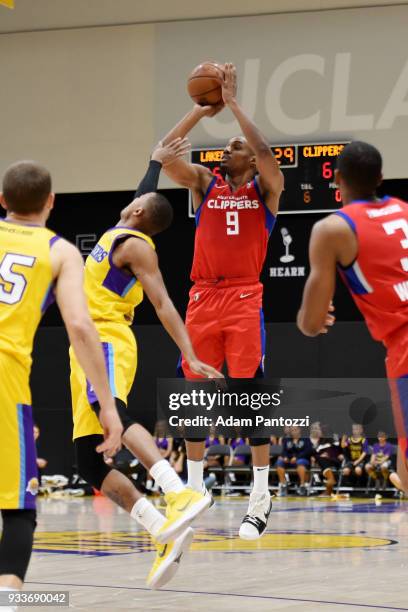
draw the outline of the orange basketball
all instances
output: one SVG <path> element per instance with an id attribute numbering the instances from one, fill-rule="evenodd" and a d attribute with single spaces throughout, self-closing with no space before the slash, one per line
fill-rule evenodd
<path id="1" fill-rule="evenodd" d="M 206 62 L 199 65 L 193 70 L 188 79 L 188 92 L 193 101 L 203 106 L 210 105 L 216 105 L 222 102 L 222 91 L 221 87 L 224 75 L 222 67 L 218 64 L 213 62 Z"/>

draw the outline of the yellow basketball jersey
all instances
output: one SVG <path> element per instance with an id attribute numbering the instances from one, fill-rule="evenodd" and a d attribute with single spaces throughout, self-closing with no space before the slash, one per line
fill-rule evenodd
<path id="1" fill-rule="evenodd" d="M 22 225 L 0 220 L 0 351 L 10 355 L 17 359 L 27 368 L 31 367 L 31 356 L 34 337 L 42 315 L 53 297 L 52 269 L 50 257 L 50 247 L 58 237 L 45 227 Z"/>
<path id="2" fill-rule="evenodd" d="M 124 227 L 117 226 L 104 233 L 85 262 L 85 290 L 91 315 L 94 321 L 107 321 L 132 325 L 135 307 L 143 300 L 143 289 L 141 283 L 134 277 L 114 265 L 112 257 L 114 249 L 118 242 L 127 236 L 135 236 L 144 240 L 154 249 L 154 244 L 151 238 L 141 232 Z"/>

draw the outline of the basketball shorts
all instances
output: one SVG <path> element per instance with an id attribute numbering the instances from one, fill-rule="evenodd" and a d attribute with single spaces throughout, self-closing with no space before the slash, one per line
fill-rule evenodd
<path id="1" fill-rule="evenodd" d="M 33 423 L 29 382 L 30 371 L 11 356 L 0 352 L 0 439 L 1 459 L 0 482 L 0 510 L 12 509 L 35 509 L 35 502 L 39 484 L 33 428 Z"/>
<path id="2" fill-rule="evenodd" d="M 408 459 L 408 333 L 405 329 L 400 333 L 396 332 L 387 347 L 386 368 L 388 378 L 391 392 L 393 415 L 398 438 L 398 445 L 404 457 Z"/>
<path id="3" fill-rule="evenodd" d="M 115 323 L 97 323 L 96 326 L 99 334 L 105 359 L 105 363 L 112 395 L 127 404 L 127 399 L 133 384 L 137 367 L 137 348 L 135 336 L 130 328 L 126 325 Z M 98 401 L 94 390 L 81 368 L 71 346 L 70 355 L 71 374 L 70 378 L 74 428 L 73 439 L 86 436 L 102 434 L 103 430 L 96 415 L 90 405 Z"/>
<path id="4" fill-rule="evenodd" d="M 263 287 L 261 283 L 257 284 L 221 287 L 194 285 L 191 289 L 186 318 L 186 326 L 193 344 L 194 349 L 199 359 L 221 371 L 226 361 L 229 376 L 235 378 L 250 378 L 263 375 L 265 347 L 265 332 L 262 305 L 262 299 Z M 191 372 L 183 356 L 180 364 L 182 370 L 178 372 L 189 378 L 200 378 Z"/>

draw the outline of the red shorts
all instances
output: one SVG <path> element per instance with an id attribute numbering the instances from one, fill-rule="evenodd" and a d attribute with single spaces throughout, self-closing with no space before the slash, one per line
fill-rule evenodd
<path id="1" fill-rule="evenodd" d="M 263 285 L 259 282 L 255 284 L 232 286 L 203 286 L 196 284 L 191 289 L 186 318 L 186 325 L 195 351 L 199 359 L 219 370 L 227 363 L 229 376 L 235 378 L 252 378 L 263 373 L 265 345 L 265 333 L 262 306 Z M 199 378 L 190 371 L 187 362 L 182 357 L 181 364 L 185 378 Z"/>
<path id="2" fill-rule="evenodd" d="M 407 457 L 408 449 L 408 366 L 408 333 L 406 328 L 394 334 L 391 341 L 387 342 L 387 348 L 386 369 L 391 391 L 393 415 L 398 438 L 398 444 L 405 457 Z"/>

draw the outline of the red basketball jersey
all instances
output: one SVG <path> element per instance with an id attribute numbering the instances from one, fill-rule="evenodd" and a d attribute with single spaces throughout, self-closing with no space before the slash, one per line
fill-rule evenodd
<path id="1" fill-rule="evenodd" d="M 346 268 L 340 267 L 340 272 L 365 320 L 374 339 L 384 341 L 387 345 L 391 335 L 403 326 L 408 325 L 408 204 L 395 198 L 386 197 L 379 201 L 356 201 L 336 213 L 345 219 L 357 236 L 358 244 L 358 255 L 353 264 Z"/>
<path id="2" fill-rule="evenodd" d="M 245 279 L 245 282 L 258 281 L 266 256 L 268 239 L 275 222 L 275 217 L 264 203 L 256 178 L 233 192 L 229 184 L 220 178 L 214 177 L 196 214 L 196 228 L 194 256 L 191 277 L 192 281 L 221 281 L 225 279 Z"/>

